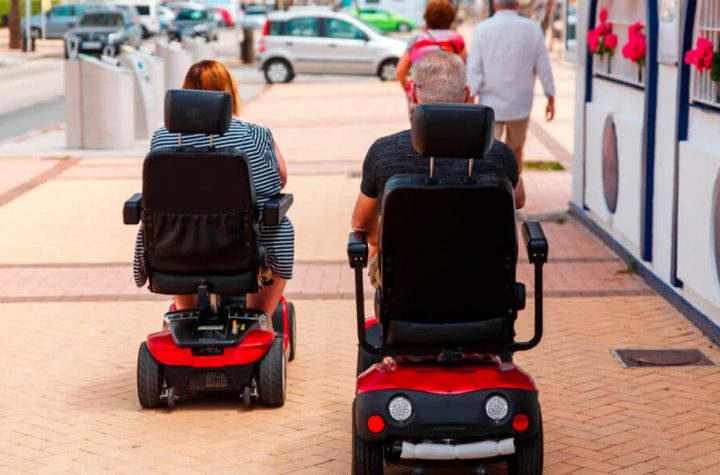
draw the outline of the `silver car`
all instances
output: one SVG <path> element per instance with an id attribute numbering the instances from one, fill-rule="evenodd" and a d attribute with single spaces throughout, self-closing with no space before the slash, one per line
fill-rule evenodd
<path id="1" fill-rule="evenodd" d="M 106 5 L 96 4 L 68 4 L 56 5 L 46 12 L 33 15 L 30 20 L 31 36 L 39 39 L 42 35 L 42 29 L 43 23 L 42 16 L 45 16 L 45 37 L 49 39 L 62 39 L 67 31 L 74 27 L 78 19 L 86 12 L 106 8 Z M 25 19 L 23 18 L 21 24 L 22 31 L 25 32 Z"/>
<path id="2" fill-rule="evenodd" d="M 383 80 L 395 80 L 397 63 L 407 45 L 403 42 L 385 37 L 371 27 L 347 14 L 321 9 L 299 9 L 285 12 L 277 12 L 269 14 L 259 45 L 259 60 L 267 82 L 272 83 L 290 82 L 297 73 L 318 74 L 343 74 L 376 75 Z"/>

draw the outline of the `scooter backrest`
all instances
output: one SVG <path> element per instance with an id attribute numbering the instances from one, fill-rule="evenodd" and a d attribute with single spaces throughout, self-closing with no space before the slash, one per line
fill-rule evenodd
<path id="1" fill-rule="evenodd" d="M 234 148 L 198 148 L 173 146 L 153 150 L 146 156 L 143 167 L 143 223 L 145 239 L 145 254 L 151 290 L 157 293 L 172 294 L 195 293 L 199 284 L 207 284 L 211 292 L 226 294 L 242 294 L 256 291 L 260 257 L 257 242 L 258 225 L 255 195 L 249 161 L 241 150 Z M 220 134 L 227 131 L 231 118 L 231 100 L 229 95 L 221 92 L 186 90 L 173 90 L 166 95 L 165 118 L 166 127 L 172 132 Z"/>
<path id="2" fill-rule="evenodd" d="M 480 159 L 490 150 L 493 142 L 495 123 L 495 117 L 493 108 L 480 105 L 436 103 L 438 104 L 420 104 L 414 110 L 412 120 L 412 143 L 418 154 L 427 158 Z"/>
<path id="3" fill-rule="evenodd" d="M 169 132 L 176 133 L 190 133 L 223 134 L 229 129 L 232 117 L 232 97 L 225 92 L 185 89 L 178 90 L 168 90 L 165 97 L 164 112 L 164 123 Z"/>

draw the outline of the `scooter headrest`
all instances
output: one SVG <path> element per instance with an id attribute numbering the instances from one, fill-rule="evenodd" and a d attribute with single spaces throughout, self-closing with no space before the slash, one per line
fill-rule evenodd
<path id="1" fill-rule="evenodd" d="M 493 141 L 495 124 L 494 110 L 488 106 L 465 104 L 434 103 L 418 105 L 414 110 L 412 118 L 412 144 L 419 155 L 429 158 L 456 158 L 460 159 L 481 158 L 490 150 Z"/>
<path id="2" fill-rule="evenodd" d="M 215 91 L 182 89 L 178 90 L 168 90 L 165 96 L 164 111 L 164 124 L 170 133 L 189 133 L 224 134 L 230 127 L 233 109 L 232 98 L 228 93 Z"/>

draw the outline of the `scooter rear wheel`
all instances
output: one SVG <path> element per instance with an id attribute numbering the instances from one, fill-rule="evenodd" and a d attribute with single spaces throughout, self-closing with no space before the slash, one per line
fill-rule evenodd
<path id="1" fill-rule="evenodd" d="M 543 466 L 544 460 L 543 453 L 544 449 L 543 445 L 543 434 L 542 415 L 538 406 L 539 422 L 539 429 L 537 435 L 532 439 L 517 441 L 515 454 L 512 458 L 508 460 L 508 471 L 510 475 L 541 475 L 543 471 Z"/>
<path id="2" fill-rule="evenodd" d="M 274 407 L 279 407 L 285 404 L 286 392 L 286 361 L 284 353 L 282 337 L 275 337 L 269 351 L 260 362 L 259 367 L 258 382 L 259 398 L 262 405 Z"/>
<path id="3" fill-rule="evenodd" d="M 365 441 L 360 438 L 357 432 L 356 417 L 356 402 L 353 400 L 352 417 L 352 437 L 353 441 L 352 452 L 352 467 L 351 471 L 352 475 L 382 475 L 384 472 L 384 466 L 383 443 L 370 443 Z"/>
<path id="4" fill-rule="evenodd" d="M 163 389 L 164 375 L 163 367 L 156 361 L 150 353 L 145 341 L 140 346 L 138 354 L 137 373 L 137 389 L 139 402 L 143 408 L 156 408 L 162 405 L 160 397 Z"/>

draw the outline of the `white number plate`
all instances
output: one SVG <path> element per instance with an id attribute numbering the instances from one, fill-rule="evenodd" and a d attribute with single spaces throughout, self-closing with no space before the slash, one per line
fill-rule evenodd
<path id="1" fill-rule="evenodd" d="M 82 43 L 82 48 L 85 49 L 98 49 L 102 48 L 102 43 L 97 41 L 88 41 Z"/>

